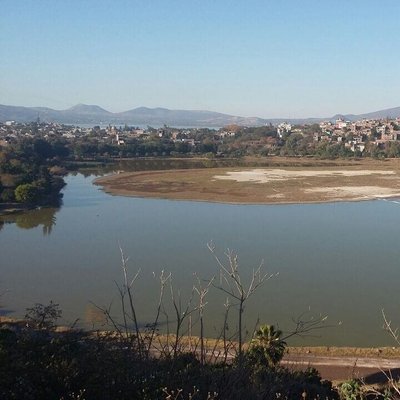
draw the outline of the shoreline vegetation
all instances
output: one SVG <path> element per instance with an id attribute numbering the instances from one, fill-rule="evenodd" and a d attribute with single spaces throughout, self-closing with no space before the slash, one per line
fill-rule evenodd
<path id="1" fill-rule="evenodd" d="M 342 399 L 342 388 L 346 385 L 358 385 L 361 394 L 375 394 L 374 399 L 397 399 L 397 397 L 381 397 L 396 381 L 387 383 L 388 374 L 398 375 L 400 348 L 309 347 L 284 347 L 280 355 L 274 353 L 280 347 L 272 343 L 255 340 L 257 331 L 251 340 L 244 345 L 242 363 L 238 357 L 238 343 L 229 341 L 228 347 L 217 339 L 208 339 L 195 336 L 179 336 L 177 352 L 173 350 L 174 334 L 156 334 L 151 345 L 148 336 L 144 336 L 143 349 L 136 347 L 136 336 L 129 332 L 125 333 L 93 329 L 85 330 L 54 324 L 61 314 L 57 304 L 51 303 L 47 306 L 37 305 L 29 310 L 24 320 L 0 316 L 0 347 L 5 368 L 0 379 L 0 393 L 20 395 L 28 389 L 32 393 L 43 395 L 48 392 L 56 393 L 56 398 L 62 398 L 73 389 L 83 397 L 67 397 L 75 400 L 89 398 L 94 394 L 99 398 L 129 398 L 136 393 L 148 393 L 142 399 L 191 399 L 192 389 L 199 388 L 193 398 L 206 399 L 242 399 L 247 390 L 251 390 L 253 398 L 271 399 L 280 393 L 286 399 L 302 398 L 302 393 L 328 399 Z M 247 389 L 243 391 L 237 386 L 231 387 L 233 380 L 239 379 Z M 186 395 L 175 397 L 167 397 L 175 391 Z M 36 379 L 47 381 L 45 386 L 37 384 Z M 125 383 L 120 375 L 124 370 L 127 374 Z M 36 355 L 28 360 L 25 355 L 29 352 Z M 214 396 L 208 396 L 210 389 L 214 389 Z M 20 376 L 24 376 L 24 380 L 17 384 Z M 120 397 L 123 388 L 125 395 Z M 53 367 L 46 368 L 47 363 Z M 105 389 L 109 393 L 103 395 Z"/>
<path id="2" fill-rule="evenodd" d="M 65 184 L 63 177 L 68 171 L 61 165 L 60 155 L 55 152 L 52 145 L 45 140 L 37 138 L 38 139 L 26 139 L 12 145 L 4 145 L 0 144 L 0 215 L 12 214 L 31 209 L 60 203 L 62 196 L 61 191 Z"/>
<path id="3" fill-rule="evenodd" d="M 218 167 L 195 169 L 183 169 L 156 171 L 123 172 L 108 176 L 98 178 L 93 182 L 101 187 L 105 192 L 114 195 L 181 200 L 215 202 L 237 204 L 293 204 L 367 200 L 400 197 L 400 162 L 396 159 L 388 159 L 384 161 L 370 160 L 343 160 L 331 161 L 274 157 L 261 160 L 248 159 L 238 167 Z"/>
<path id="4" fill-rule="evenodd" d="M 400 159 L 322 159 L 311 157 L 288 157 L 278 156 L 211 159 L 197 156 L 195 157 L 149 157 L 75 161 L 69 161 L 58 166 L 51 167 L 52 180 L 59 179 L 49 195 L 43 196 L 35 186 L 26 194 L 23 202 L 15 202 L 13 182 L 32 181 L 32 177 L 23 179 L 16 173 L 0 176 L 5 182 L 10 181 L 8 187 L 3 185 L 3 200 L 0 204 L 0 216 L 19 214 L 29 210 L 59 203 L 62 196 L 58 193 L 64 185 L 62 178 L 69 171 L 102 169 L 112 173 L 117 167 L 119 173 L 98 178 L 93 183 L 102 187 L 104 191 L 113 195 L 198 201 L 238 204 L 290 204 L 317 203 L 339 201 L 355 201 L 396 197 L 400 196 L 400 185 L 396 185 L 400 172 Z M 124 172 L 124 168 L 133 164 L 139 169 L 135 172 Z M 273 174 L 273 180 L 268 183 L 268 174 Z M 254 177 L 250 176 L 252 169 Z M 265 177 L 260 176 L 264 171 Z"/>
<path id="5" fill-rule="evenodd" d="M 311 359 L 316 357 L 335 358 L 345 357 L 354 359 L 355 362 L 360 359 L 371 359 L 375 360 L 384 359 L 400 360 L 400 348 L 391 346 L 367 347 L 335 346 L 287 346 L 284 359 L 289 358 L 288 355 L 298 357 L 304 357 L 304 363 Z M 27 326 L 28 322 L 24 319 L 5 316 L 0 315 L 0 326 Z M 180 339 L 183 350 L 189 351 L 194 348 L 198 347 L 198 343 L 200 339 L 198 336 L 182 336 Z M 222 349 L 222 343 L 219 343 L 217 339 L 209 338 L 205 338 L 205 342 L 206 348 L 210 350 L 214 349 L 218 351 Z M 84 332 L 95 335 L 113 335 L 117 336 L 117 332 L 108 330 L 103 330 L 83 329 Z M 76 328 L 60 324 L 56 326 L 54 331 L 58 333 L 72 332 Z M 167 335 L 160 334 L 156 335 L 161 342 L 166 342 Z"/>

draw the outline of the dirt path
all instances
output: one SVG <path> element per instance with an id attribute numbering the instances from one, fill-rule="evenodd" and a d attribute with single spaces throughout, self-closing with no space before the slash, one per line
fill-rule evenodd
<path id="1" fill-rule="evenodd" d="M 400 376 L 400 359 L 381 358 L 369 357 L 337 357 L 331 356 L 305 355 L 289 355 L 284 358 L 283 363 L 286 367 L 297 369 L 304 369 L 308 367 L 314 367 L 319 371 L 323 379 L 334 381 L 341 381 L 353 378 L 363 378 L 364 381 L 369 384 L 381 383 L 387 380 L 386 375 L 392 374 L 395 378 Z"/>

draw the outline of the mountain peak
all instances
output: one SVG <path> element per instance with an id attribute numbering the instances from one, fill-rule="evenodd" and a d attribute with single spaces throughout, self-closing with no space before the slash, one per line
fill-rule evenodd
<path id="1" fill-rule="evenodd" d="M 97 124 L 101 123 L 110 124 L 146 125 L 161 126 L 165 124 L 170 126 L 205 127 L 219 127 L 232 124 L 244 126 L 258 126 L 271 123 L 277 124 L 285 121 L 296 124 L 306 124 L 335 119 L 341 117 L 352 121 L 366 118 L 368 119 L 393 118 L 400 117 L 400 107 L 377 111 L 365 114 L 354 115 L 350 114 L 338 114 L 332 117 L 324 118 L 314 118 L 294 119 L 282 118 L 266 119 L 254 117 L 250 118 L 218 113 L 213 111 L 199 110 L 173 110 L 159 107 L 155 108 L 141 107 L 124 112 L 112 113 L 96 105 L 78 104 L 66 110 L 56 110 L 40 107 L 24 107 L 0 105 L 0 121 L 14 120 L 20 122 L 28 122 L 36 120 L 38 115 L 42 121 L 72 124 Z"/>
<path id="2" fill-rule="evenodd" d="M 81 103 L 78 104 L 68 109 L 67 111 L 73 112 L 86 113 L 97 113 L 99 112 L 104 113 L 108 113 L 110 112 L 106 110 L 99 106 L 95 105 L 89 105 Z"/>

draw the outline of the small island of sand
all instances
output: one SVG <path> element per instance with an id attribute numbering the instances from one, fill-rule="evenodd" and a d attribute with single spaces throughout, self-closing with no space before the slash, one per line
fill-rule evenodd
<path id="1" fill-rule="evenodd" d="M 370 200 L 378 198 L 400 197 L 400 170 L 397 162 L 382 163 L 376 162 L 361 162 L 353 165 L 315 166 L 256 167 L 185 169 L 175 170 L 128 172 L 96 179 L 95 184 L 102 186 L 106 192 L 115 195 L 215 202 L 245 204 L 275 204 Z"/>

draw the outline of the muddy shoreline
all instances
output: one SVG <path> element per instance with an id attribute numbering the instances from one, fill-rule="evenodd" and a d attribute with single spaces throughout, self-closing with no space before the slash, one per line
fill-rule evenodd
<path id="1" fill-rule="evenodd" d="M 227 167 L 175 170 L 126 172 L 95 179 L 94 184 L 101 186 L 104 191 L 112 195 L 155 198 L 191 201 L 201 201 L 234 204 L 293 204 L 372 200 L 377 199 L 386 199 L 400 197 L 400 168 L 398 162 L 380 163 L 365 162 L 352 165 L 319 166 L 267 167 Z"/>

